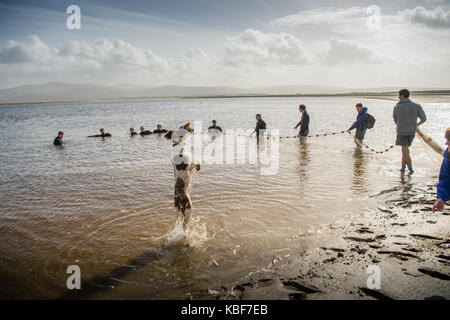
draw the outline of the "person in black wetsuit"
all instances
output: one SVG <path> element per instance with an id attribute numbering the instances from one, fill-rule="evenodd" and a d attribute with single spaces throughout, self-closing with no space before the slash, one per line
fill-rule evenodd
<path id="1" fill-rule="evenodd" d="M 135 130 L 132 126 L 130 129 L 130 135 L 133 136 L 137 135 L 137 131 L 136 133 Z"/>
<path id="2" fill-rule="evenodd" d="M 148 130 L 145 130 L 144 126 L 141 126 L 140 129 L 140 134 L 141 136 L 145 135 L 149 135 L 153 133 L 152 132 Z"/>
<path id="3" fill-rule="evenodd" d="M 220 126 L 217 126 L 217 124 L 216 120 L 212 120 L 212 126 L 208 127 L 208 131 L 213 131 L 211 130 L 218 131 L 222 132 L 222 130 Z"/>
<path id="4" fill-rule="evenodd" d="M 157 127 L 158 128 L 153 131 L 154 135 L 155 134 L 167 133 L 169 131 L 165 129 L 162 129 L 162 125 L 160 124 L 158 124 Z"/>
<path id="5" fill-rule="evenodd" d="M 295 127 L 296 130 L 300 125 L 300 131 L 298 137 L 300 138 L 300 142 L 306 142 L 306 139 L 309 134 L 309 124 L 310 120 L 309 115 L 306 110 L 306 106 L 302 103 L 299 107 L 299 110 L 302 114 L 301 120 Z"/>
<path id="6" fill-rule="evenodd" d="M 266 130 L 266 124 L 263 120 L 262 121 L 261 114 L 257 114 L 256 117 L 257 122 L 255 130 L 252 133 L 256 132 L 256 136 L 258 140 L 260 136 L 263 136 Z"/>
<path id="7" fill-rule="evenodd" d="M 64 134 L 64 132 L 59 130 L 58 135 L 54 140 L 54 145 L 57 146 L 61 146 L 63 145 L 63 141 L 62 141 Z"/>
<path id="8" fill-rule="evenodd" d="M 111 134 L 109 133 L 105 133 L 105 132 L 104 128 L 101 128 L 100 130 L 101 134 L 88 136 L 89 137 L 103 137 L 101 138 L 107 137 L 111 137 Z"/>

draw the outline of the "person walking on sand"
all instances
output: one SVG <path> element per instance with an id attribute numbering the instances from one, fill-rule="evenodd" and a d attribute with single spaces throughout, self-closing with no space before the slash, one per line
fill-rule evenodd
<path id="1" fill-rule="evenodd" d="M 256 114 L 256 118 L 257 122 L 255 130 L 251 133 L 251 135 L 256 132 L 256 136 L 258 140 L 260 136 L 264 136 L 264 134 L 266 130 L 266 125 L 265 121 L 262 120 L 261 114 Z"/>
<path id="2" fill-rule="evenodd" d="M 302 103 L 299 107 L 299 111 L 301 112 L 302 116 L 300 122 L 296 125 L 294 129 L 297 129 L 300 125 L 300 129 L 298 137 L 300 138 L 300 142 L 302 143 L 306 142 L 307 137 L 309 134 L 309 127 L 310 119 L 309 115 L 306 110 L 306 106 Z"/>
<path id="3" fill-rule="evenodd" d="M 399 101 L 395 107 L 394 106 L 393 115 L 394 121 L 397 127 L 397 132 L 396 145 L 402 146 L 402 166 L 400 171 L 404 173 L 407 165 L 411 175 L 414 173 L 409 148 L 411 146 L 416 134 L 416 127 L 422 125 L 426 120 L 426 115 L 421 105 L 414 103 L 409 99 L 410 93 L 406 88 L 399 91 L 398 96 Z M 417 118 L 420 118 L 420 122 L 417 124 Z"/>
<path id="4" fill-rule="evenodd" d="M 437 200 L 433 206 L 433 212 L 442 210 L 444 208 L 445 202 L 450 200 L 450 156 L 448 152 L 448 148 L 450 145 L 450 128 L 448 128 L 445 133 L 446 142 L 447 148 L 444 154 L 444 158 L 441 165 L 439 177 L 439 181 L 437 187 Z"/>
<path id="5" fill-rule="evenodd" d="M 367 126 L 369 118 L 369 114 L 367 113 L 368 109 L 367 107 L 363 107 L 363 103 L 359 103 L 357 104 L 356 105 L 356 109 L 358 113 L 357 115 L 357 119 L 356 120 L 348 130 L 348 132 L 350 132 L 354 129 L 356 128 L 355 138 L 355 142 L 359 145 L 358 142 L 362 142 L 364 139 L 367 128 Z"/>

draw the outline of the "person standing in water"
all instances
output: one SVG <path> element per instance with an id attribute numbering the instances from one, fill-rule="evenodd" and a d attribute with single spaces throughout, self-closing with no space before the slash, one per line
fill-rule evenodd
<path id="1" fill-rule="evenodd" d="M 140 133 L 138 133 L 142 136 L 145 135 L 149 135 L 153 133 L 149 130 L 145 130 L 144 126 L 141 126 L 140 129 Z"/>
<path id="2" fill-rule="evenodd" d="M 165 129 L 163 129 L 161 124 L 157 124 L 157 129 L 154 130 L 153 133 L 156 134 L 164 133 L 169 132 Z"/>
<path id="3" fill-rule="evenodd" d="M 256 114 L 256 118 L 257 122 L 255 130 L 251 133 L 251 135 L 256 132 L 256 136 L 258 140 L 260 136 L 263 136 L 266 130 L 266 124 L 262 119 L 261 114 Z"/>
<path id="4" fill-rule="evenodd" d="M 137 135 L 137 133 L 133 127 L 131 127 L 130 130 L 130 135 L 133 136 Z"/>
<path id="5" fill-rule="evenodd" d="M 394 106 L 393 115 L 394 121 L 397 127 L 397 132 L 396 145 L 402 146 L 402 166 L 400 171 L 404 173 L 407 165 L 411 175 L 414 173 L 409 148 L 411 146 L 416 134 L 416 127 L 422 125 L 426 120 L 426 115 L 421 105 L 414 103 L 409 99 L 410 93 L 406 88 L 399 91 L 398 96 L 399 101 L 395 107 Z M 417 118 L 420 118 L 420 122 L 417 124 Z"/>
<path id="6" fill-rule="evenodd" d="M 57 146 L 61 146 L 63 145 L 63 141 L 62 140 L 64 136 L 64 132 L 59 130 L 58 135 L 54 140 L 54 145 Z"/>
<path id="7" fill-rule="evenodd" d="M 437 187 L 437 200 L 433 206 L 433 212 L 443 210 L 444 206 L 445 206 L 445 202 L 450 200 L 450 157 L 448 148 L 450 145 L 450 128 L 448 128 L 445 133 L 446 142 L 447 148 L 443 156 L 444 158 L 441 165 L 439 177 L 439 181 Z"/>
<path id="8" fill-rule="evenodd" d="M 369 116 L 367 112 L 368 108 L 364 107 L 363 107 L 362 103 L 358 103 L 357 105 L 356 103 L 356 109 L 358 113 L 357 115 L 357 119 L 356 120 L 348 130 L 350 132 L 354 129 L 356 128 L 355 139 L 356 143 L 358 140 L 362 142 L 364 140 L 366 131 L 367 129 L 367 125 L 369 118 Z"/>
<path id="9" fill-rule="evenodd" d="M 217 124 L 216 120 L 212 120 L 212 126 L 208 127 L 208 131 L 217 131 L 222 132 L 222 128 L 219 126 L 217 126 Z"/>
<path id="10" fill-rule="evenodd" d="M 111 137 L 111 134 L 109 133 L 105 133 L 105 129 L 103 128 L 100 129 L 101 134 L 88 136 L 89 137 L 103 137 L 101 138 L 107 137 Z"/>
<path id="11" fill-rule="evenodd" d="M 303 114 L 302 115 L 300 122 L 296 125 L 294 129 L 297 129 L 300 125 L 300 131 L 298 137 L 300 138 L 300 142 L 306 142 L 307 137 L 309 134 L 309 127 L 310 119 L 309 115 L 306 110 L 306 106 L 302 103 L 299 107 L 299 111 Z"/>

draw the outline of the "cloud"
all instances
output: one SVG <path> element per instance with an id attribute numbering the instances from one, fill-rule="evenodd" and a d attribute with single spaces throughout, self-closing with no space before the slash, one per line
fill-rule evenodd
<path id="1" fill-rule="evenodd" d="M 332 38 L 329 42 L 329 48 L 323 53 L 322 57 L 322 61 L 327 64 L 345 64 L 368 63 L 378 63 L 382 62 L 382 57 L 378 54 L 366 46 L 359 43 L 353 41 L 336 38 Z"/>
<path id="2" fill-rule="evenodd" d="M 349 21 L 361 18 L 367 19 L 368 15 L 365 7 L 336 8 L 330 7 L 321 7 L 316 9 L 300 11 L 298 13 L 279 18 L 270 22 L 272 24 L 282 26 L 294 26 L 310 24 L 316 25 L 318 24 L 323 25 L 325 24 L 330 25 L 344 23 L 348 23 Z"/>
<path id="3" fill-rule="evenodd" d="M 307 63 L 308 58 L 300 40 L 291 34 L 283 33 L 264 33 L 260 31 L 252 29 L 247 29 L 235 37 L 228 37 L 224 46 L 225 52 L 224 60 L 227 65 L 240 65 L 244 64 L 251 65 L 281 64 L 288 65 L 295 65 Z"/>
<path id="4" fill-rule="evenodd" d="M 37 62 L 45 64 L 52 63 L 54 57 L 57 55 L 58 51 L 55 49 L 49 47 L 44 43 L 36 36 L 30 36 L 25 42 L 7 41 L 5 45 L 0 49 L 0 63 L 12 64 L 17 63 Z"/>
<path id="5" fill-rule="evenodd" d="M 440 7 L 436 7 L 432 10 L 428 10 L 421 6 L 417 6 L 416 8 L 412 9 L 407 9 L 400 13 L 404 18 L 412 23 L 425 25 L 431 28 L 450 28 L 450 10 L 444 9 Z"/>
<path id="6" fill-rule="evenodd" d="M 91 42 L 81 41 L 71 41 L 64 46 L 59 56 L 80 62 L 92 62 L 97 63 L 103 67 L 108 68 L 137 69 L 142 68 L 145 70 L 158 72 L 168 70 L 172 67 L 169 60 L 161 57 L 149 49 L 144 49 L 135 47 L 121 40 L 111 41 L 104 39 Z"/>

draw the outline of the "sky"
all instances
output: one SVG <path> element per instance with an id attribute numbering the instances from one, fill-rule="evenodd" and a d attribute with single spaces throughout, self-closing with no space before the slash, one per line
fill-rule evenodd
<path id="1" fill-rule="evenodd" d="M 107 85 L 128 84 L 151 86 L 165 85 L 250 87 L 288 85 L 316 85 L 355 88 L 397 87 L 450 88 L 450 0 L 349 1 L 311 0 L 177 0 L 78 1 L 72 0 L 0 1 L 0 88 L 52 82 L 91 83 Z M 65 10 L 71 5 L 78 5 L 80 9 L 80 29 L 67 29 L 66 21 L 70 16 Z"/>

